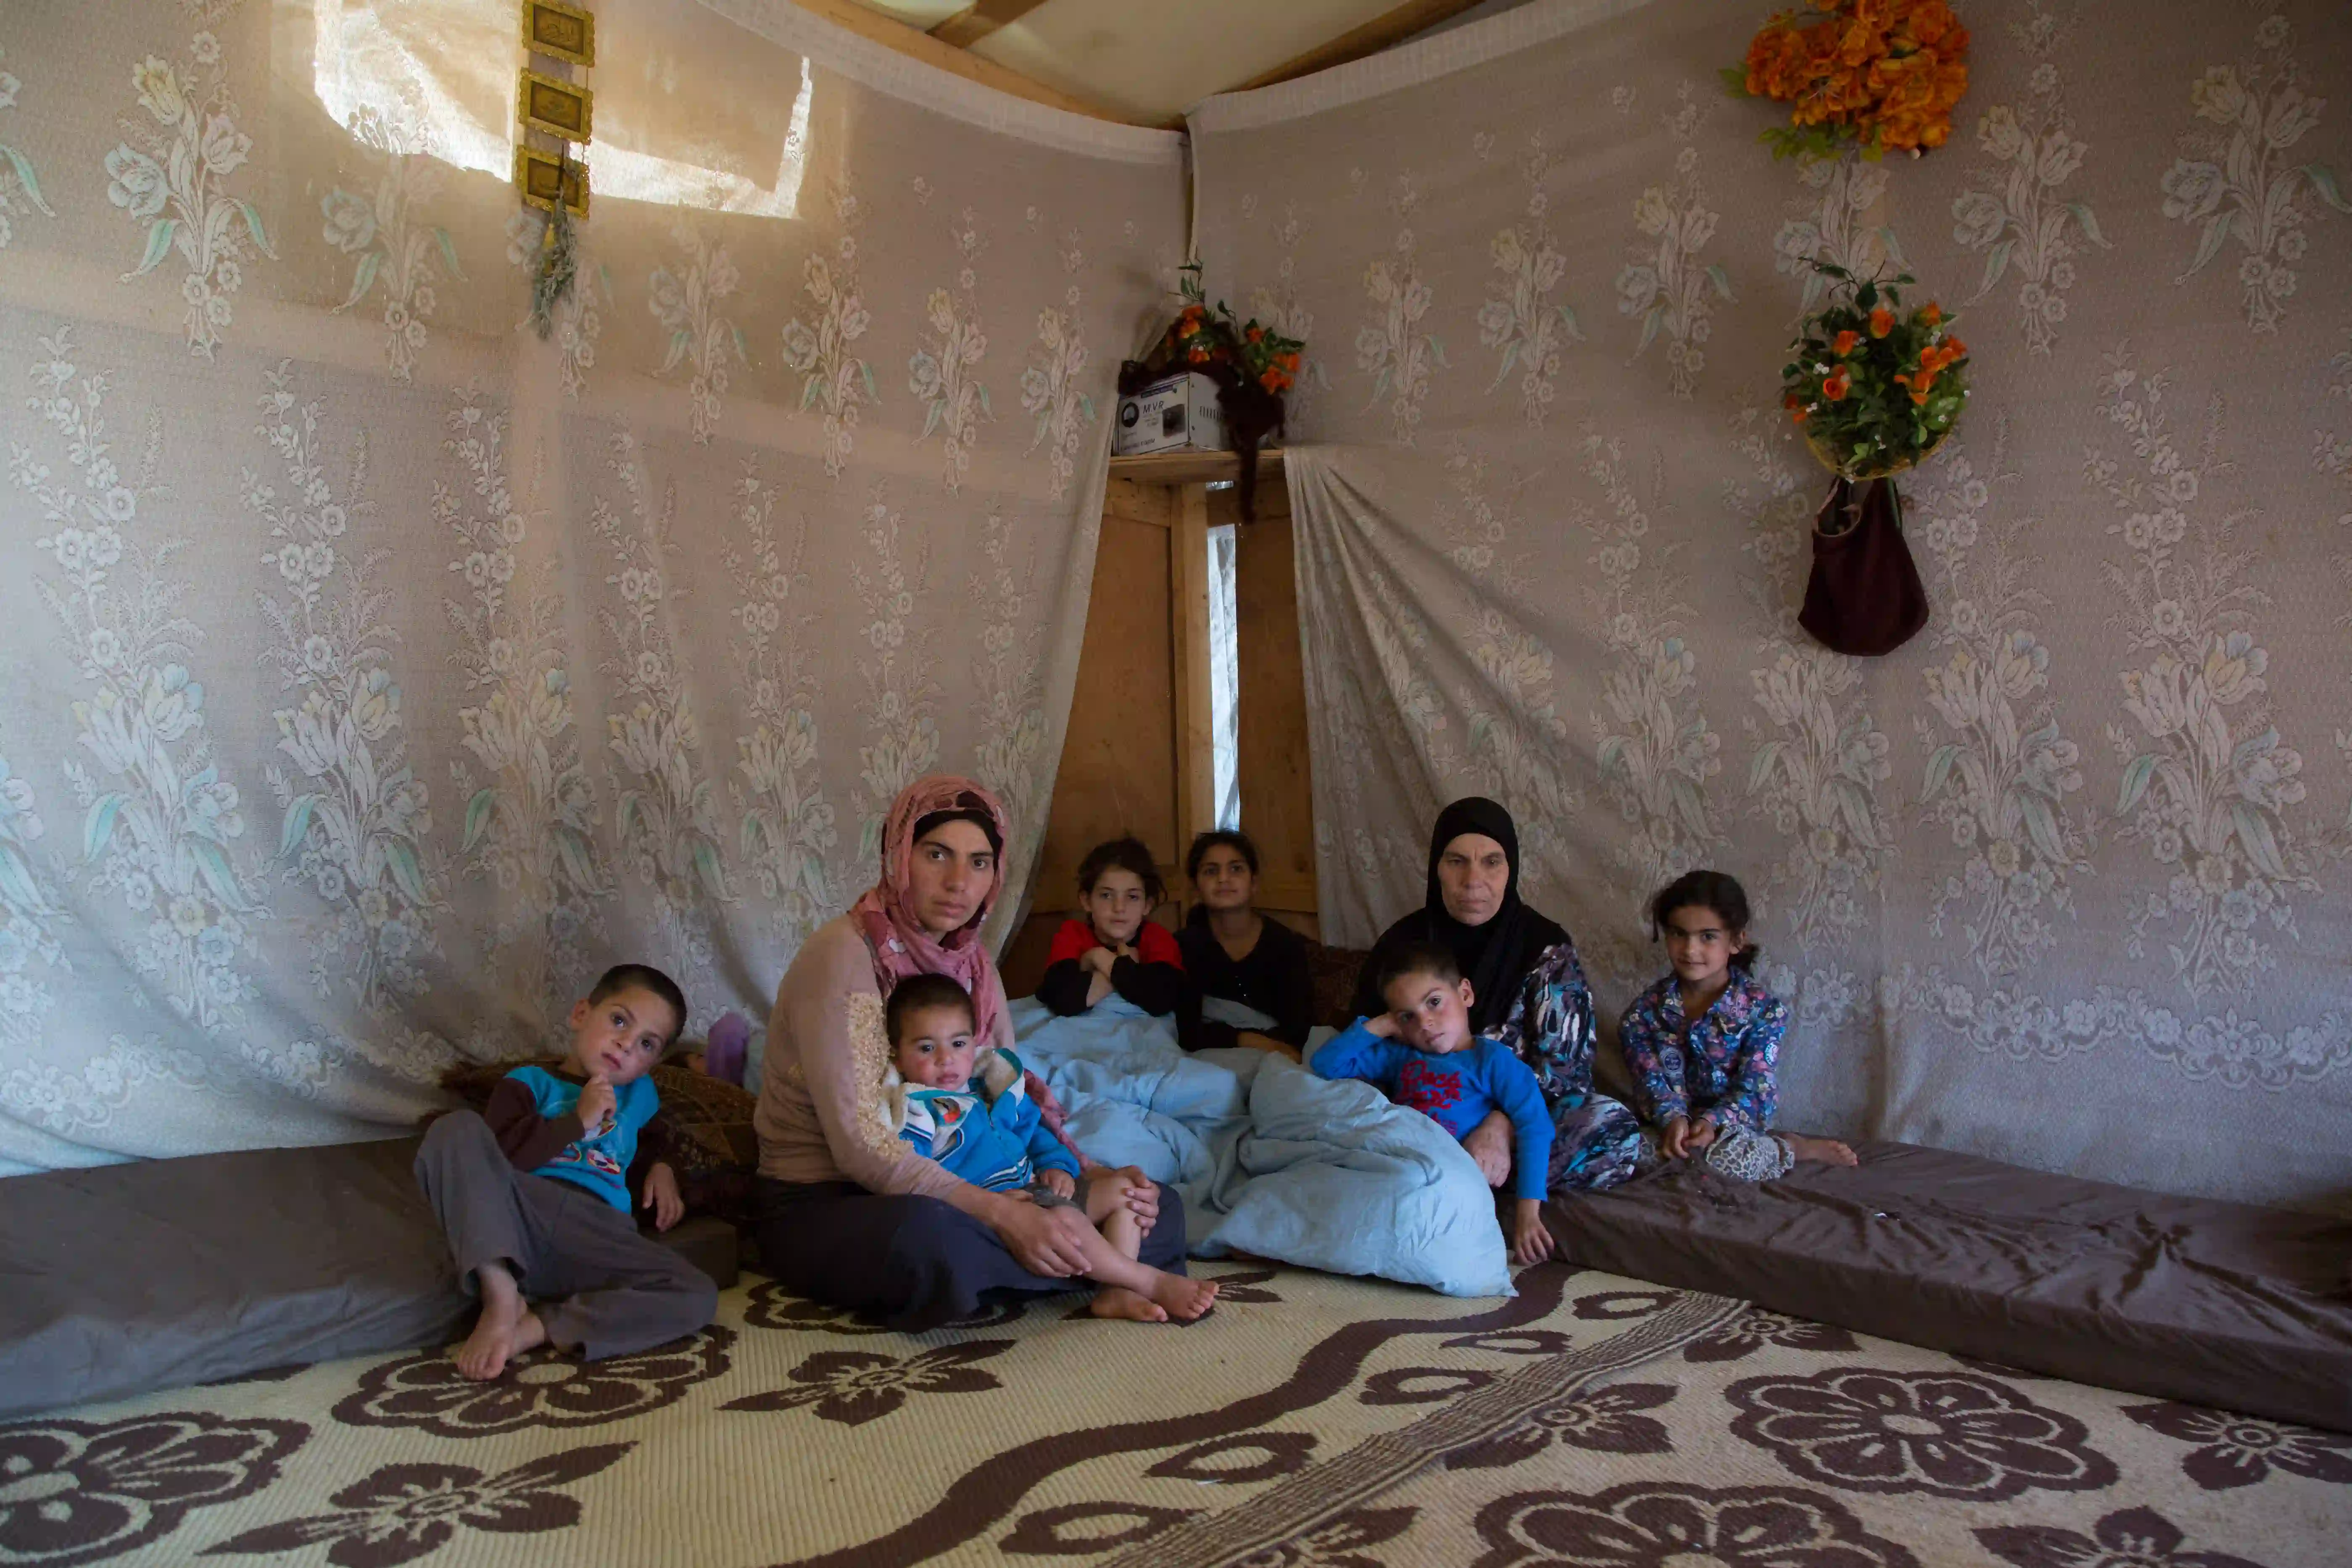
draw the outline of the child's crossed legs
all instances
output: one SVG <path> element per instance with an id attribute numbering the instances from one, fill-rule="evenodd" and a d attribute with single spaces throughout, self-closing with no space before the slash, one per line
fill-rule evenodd
<path id="1" fill-rule="evenodd" d="M 1127 1202 L 1131 1188 L 1150 1184 L 1139 1168 L 1097 1170 L 1085 1184 L 1076 1203 L 1090 1225 L 1080 1245 L 1087 1265 L 1085 1276 L 1103 1286 L 1089 1309 L 1094 1316 L 1149 1321 L 1193 1321 L 1209 1310 L 1218 1291 L 1214 1282 L 1192 1279 L 1140 1264 L 1138 1259 L 1142 1238 L 1141 1224 Z"/>

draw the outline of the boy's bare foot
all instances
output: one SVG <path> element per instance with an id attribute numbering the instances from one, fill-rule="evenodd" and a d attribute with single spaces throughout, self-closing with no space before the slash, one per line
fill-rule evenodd
<path id="1" fill-rule="evenodd" d="M 483 1307 L 474 1331 L 452 1354 L 461 1374 L 477 1382 L 497 1379 L 512 1357 L 546 1342 L 548 1333 L 537 1314 L 529 1309 L 511 1273 L 499 1264 L 487 1264 L 477 1270 Z"/>
<path id="2" fill-rule="evenodd" d="M 1847 1166 L 1858 1165 L 1858 1158 L 1846 1143 L 1833 1140 L 1784 1132 L 1779 1135 L 1787 1142 L 1796 1161 Z"/>

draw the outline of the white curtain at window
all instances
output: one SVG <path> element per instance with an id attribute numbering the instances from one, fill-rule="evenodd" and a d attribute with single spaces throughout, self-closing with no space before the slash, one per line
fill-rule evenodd
<path id="1" fill-rule="evenodd" d="M 1665 969 L 1639 916 L 1652 889 L 1698 865 L 1735 872 L 1759 903 L 1764 973 L 1797 1012 L 1780 1065 L 1787 1125 L 1914 1139 L 2158 1188 L 2303 1202 L 2352 1186 L 2352 12 L 2315 0 L 2240 8 L 1974 0 L 1972 84 L 1948 145 L 1921 160 L 1775 164 L 1754 141 L 1776 110 L 1726 98 L 1716 80 L 1769 11 L 1747 0 L 1534 5 L 1304 82 L 1213 102 L 1195 117 L 1200 244 L 1220 293 L 1308 341 L 1286 464 L 1303 603 L 1324 930 L 1360 944 L 1422 898 L 1424 836 L 1438 805 L 1473 792 L 1500 796 L 1519 817 L 1530 900 L 1572 929 L 1608 1016 Z M 1817 258 L 1916 271 L 1974 350 L 1972 405 L 1958 437 L 1904 483 L 1910 543 L 1935 605 L 1927 632 L 1884 660 L 1831 656 L 1795 626 L 1823 476 L 1778 403 L 1780 370 Z"/>
<path id="2" fill-rule="evenodd" d="M 1236 612 L 1236 525 L 1224 523 L 1208 530 L 1208 572 L 1215 819 L 1219 828 L 1234 828 L 1240 826 L 1240 799 L 1238 777 L 1238 648 Z"/>
<path id="3" fill-rule="evenodd" d="M 450 1060 L 538 1049 L 597 970 L 620 959 L 660 963 L 686 984 L 698 1026 L 730 1006 L 761 1016 L 799 941 L 873 880 L 877 823 L 899 785 L 934 768 L 970 772 L 1003 794 L 1016 817 L 1006 875 L 1024 882 L 1049 800 L 1083 625 L 1104 476 L 1101 415 L 1118 361 L 1158 316 L 1182 246 L 1180 141 L 1023 105 L 925 69 L 778 3 L 606 0 L 599 13 L 594 193 L 577 288 L 544 345 L 522 327 L 538 231 L 506 181 L 519 44 L 511 0 L 133 0 L 106 6 L 12 5 L 0 15 L 0 605 L 7 679 L 0 713 L 0 1170 L 347 1137 L 407 1125 Z"/>

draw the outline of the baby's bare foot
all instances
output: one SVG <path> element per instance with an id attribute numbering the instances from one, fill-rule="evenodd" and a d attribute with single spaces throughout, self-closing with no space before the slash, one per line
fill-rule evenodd
<path id="1" fill-rule="evenodd" d="M 1097 1291 L 1089 1309 L 1091 1314 L 1098 1318 L 1146 1321 L 1166 1321 L 1168 1312 L 1154 1301 L 1124 1287 L 1108 1286 Z"/>
<path id="2" fill-rule="evenodd" d="M 1178 1321 L 1188 1322 L 1195 1321 L 1208 1312 L 1213 1304 L 1219 1289 L 1215 1281 L 1192 1279 L 1162 1272 L 1150 1293 L 1150 1298 Z"/>
<path id="3" fill-rule="evenodd" d="M 1788 1143 L 1796 1161 L 1847 1166 L 1856 1166 L 1859 1160 L 1848 1144 L 1839 1141 L 1785 1132 L 1779 1135 Z"/>

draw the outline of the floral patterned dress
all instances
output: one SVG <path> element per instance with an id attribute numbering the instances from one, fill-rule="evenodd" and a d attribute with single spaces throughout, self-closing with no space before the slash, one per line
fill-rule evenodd
<path id="1" fill-rule="evenodd" d="M 1548 1191 L 1599 1191 L 1620 1184 L 1633 1175 L 1642 1142 L 1639 1120 L 1629 1107 L 1592 1089 L 1592 1070 L 1597 1031 L 1591 993 L 1572 943 L 1561 942 L 1546 949 L 1528 970 L 1503 1025 L 1490 1033 L 1533 1068 L 1556 1127 Z"/>

